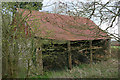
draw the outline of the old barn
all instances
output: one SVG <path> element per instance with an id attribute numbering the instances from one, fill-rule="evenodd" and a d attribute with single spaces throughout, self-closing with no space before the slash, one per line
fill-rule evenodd
<path id="1" fill-rule="evenodd" d="M 17 9 L 17 13 L 16 16 L 18 15 L 20 18 L 22 26 L 21 28 L 24 29 L 26 35 L 30 37 L 32 32 L 34 34 L 34 38 L 38 40 L 38 45 L 37 54 L 38 64 L 41 64 L 40 66 L 42 66 L 42 54 L 45 56 L 45 54 L 49 54 L 52 53 L 57 54 L 57 52 L 61 53 L 65 53 L 67 54 L 67 58 L 66 60 L 68 61 L 68 65 L 71 70 L 72 66 L 72 63 L 78 63 L 80 62 L 75 59 L 81 58 L 78 55 L 82 55 L 87 56 L 90 60 L 92 63 L 93 58 L 101 55 L 100 51 L 101 52 L 106 55 L 110 55 L 110 38 L 105 31 L 101 30 L 93 21 L 87 18 L 83 17 L 72 16 L 56 14 L 52 13 L 48 13 L 36 11 L 32 11 L 25 9 Z M 43 65 L 46 66 L 48 65 L 44 62 L 46 61 L 50 62 L 48 61 L 50 60 L 43 60 Z M 18 19 L 14 19 L 14 23 L 17 23 Z M 60 64 L 61 66 L 64 62 L 64 60 L 63 60 Z M 42 45 L 39 40 L 43 40 L 43 41 Z M 58 56 L 62 58 L 66 57 L 66 56 Z M 56 59 L 56 61 L 60 61 L 60 59 Z M 52 44 L 52 46 L 48 46 L 51 44 Z M 77 56 L 78 57 L 74 56 L 75 55 L 77 55 Z M 54 61 L 53 61 L 54 63 L 56 62 Z M 84 59 L 83 60 L 84 62 Z"/>

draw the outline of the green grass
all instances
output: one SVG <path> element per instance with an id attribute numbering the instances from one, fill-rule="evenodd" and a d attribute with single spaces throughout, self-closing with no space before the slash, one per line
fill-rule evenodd
<path id="1" fill-rule="evenodd" d="M 30 76 L 33 78 L 118 78 L 118 54 L 120 51 L 120 46 L 113 46 L 111 47 L 111 51 L 112 55 L 111 53 L 111 58 L 109 58 L 105 61 L 103 60 L 101 61 L 96 63 L 92 63 L 92 65 L 88 64 L 81 64 L 77 66 L 73 66 L 72 70 L 70 70 L 66 68 L 62 70 L 50 71 L 43 72 L 45 73 L 41 76 Z"/>
<path id="2" fill-rule="evenodd" d="M 120 49 L 120 46 L 111 46 L 111 48 L 115 48 L 116 50 L 116 48 Z"/>
<path id="3" fill-rule="evenodd" d="M 118 60 L 114 58 L 111 58 L 106 61 L 102 61 L 98 63 L 95 64 L 94 62 L 92 65 L 88 64 L 82 64 L 78 66 L 75 66 L 71 69 L 73 70 L 64 69 L 66 70 L 56 71 L 51 71 L 45 72 L 43 76 L 34 76 L 34 78 L 117 78 L 118 76 Z"/>

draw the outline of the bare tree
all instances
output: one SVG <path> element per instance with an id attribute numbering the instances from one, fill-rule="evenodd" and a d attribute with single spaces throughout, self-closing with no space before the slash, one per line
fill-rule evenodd
<path id="1" fill-rule="evenodd" d="M 2 60 L 3 66 L 2 64 L 3 68 L 3 77 L 6 78 L 16 78 L 20 77 L 19 74 L 19 72 L 23 72 L 20 70 L 24 69 L 23 73 L 28 76 L 24 76 L 27 77 L 29 77 L 30 73 L 29 75 L 30 72 L 34 72 L 35 68 L 35 67 L 31 70 L 32 66 L 33 68 L 32 61 L 33 57 L 32 55 L 34 51 L 35 48 L 38 48 L 34 45 L 33 47 L 32 43 L 33 42 L 35 42 L 34 37 L 32 35 L 32 31 L 31 34 L 31 38 L 26 38 L 26 32 L 25 32 L 23 27 L 22 26 L 24 23 L 25 25 L 23 18 L 22 20 L 20 15 L 22 15 L 23 14 L 16 15 L 18 14 L 16 8 L 25 8 L 33 10 L 37 10 L 41 8 L 42 5 L 41 2 L 37 3 L 27 2 L 14 2 L 10 3 L 6 2 L 8 3 L 2 3 L 2 7 L 3 9 L 1 10 L 2 18 L 2 46 L 3 44 L 2 49 L 3 62 Z M 42 62 L 42 59 L 38 59 L 38 62 Z M 38 65 L 37 67 L 39 68 L 42 66 Z M 43 72 L 41 71 L 41 72 L 36 70 L 39 73 Z M 24 20 L 26 17 L 28 16 L 24 16 Z M 43 69 L 41 68 L 42 71 Z M 32 46 L 30 46 L 31 44 Z M 42 56 L 41 54 L 40 56 Z M 21 59 L 22 57 L 22 61 Z M 14 15 L 11 15 L 12 14 Z"/>
<path id="2" fill-rule="evenodd" d="M 53 13 L 55 10 L 55 13 L 67 15 L 77 16 L 86 17 L 90 19 L 95 19 L 93 20 L 97 21 L 97 25 L 100 27 L 103 23 L 107 23 L 108 25 L 105 29 L 106 33 L 107 31 L 109 35 L 115 39 L 115 40 L 120 41 L 120 38 L 118 37 L 118 33 L 110 33 L 109 30 L 111 28 L 115 28 L 113 27 L 119 23 L 116 23 L 117 19 L 117 18 L 120 14 L 119 11 L 120 13 L 119 5 L 116 5 L 116 2 L 113 2 L 109 1 L 104 3 L 102 2 L 81 2 L 80 1 L 73 3 L 74 2 L 69 2 L 63 3 L 65 2 L 60 2 L 56 3 L 54 10 L 53 8 Z"/>

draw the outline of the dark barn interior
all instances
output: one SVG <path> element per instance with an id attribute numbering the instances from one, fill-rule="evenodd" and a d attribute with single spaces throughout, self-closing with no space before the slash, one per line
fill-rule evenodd
<path id="1" fill-rule="evenodd" d="M 62 69 L 68 66 L 69 65 L 68 62 L 68 56 L 67 43 L 59 43 L 61 44 L 57 43 L 59 44 L 53 43 L 55 42 L 54 40 L 50 40 L 51 44 L 43 45 L 43 47 L 45 50 L 43 52 L 43 63 L 44 69 Z M 88 63 L 89 65 L 91 57 L 90 56 L 90 41 L 86 40 L 82 40 L 80 41 L 72 41 L 70 42 L 71 48 L 72 61 L 72 65 L 80 65 L 82 63 Z M 92 48 L 93 58 L 93 62 L 99 61 L 104 59 L 104 60 L 108 59 L 105 57 L 110 54 L 107 53 L 109 53 L 109 49 L 106 48 L 109 47 L 109 44 L 106 43 L 109 43 L 109 39 L 104 40 L 100 39 L 102 40 L 93 40 L 92 43 Z"/>

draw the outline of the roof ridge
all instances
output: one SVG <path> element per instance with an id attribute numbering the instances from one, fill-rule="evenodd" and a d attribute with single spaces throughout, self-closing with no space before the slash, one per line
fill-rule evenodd
<path id="1" fill-rule="evenodd" d="M 90 20 L 89 18 L 80 16 L 74 16 L 68 15 L 64 15 L 56 13 L 54 13 L 42 12 L 36 10 L 30 10 L 32 11 L 33 11 L 41 13 L 50 14 L 51 14 L 55 15 L 53 14 L 63 16 L 73 17 L 77 18 L 75 17 L 79 18 L 77 17 L 81 18 L 84 18 Z M 27 11 L 25 10 L 30 11 L 29 9 L 27 9 L 17 8 L 17 10 L 20 9 L 24 10 Z M 91 19 L 91 21 L 92 21 L 92 20 Z"/>

